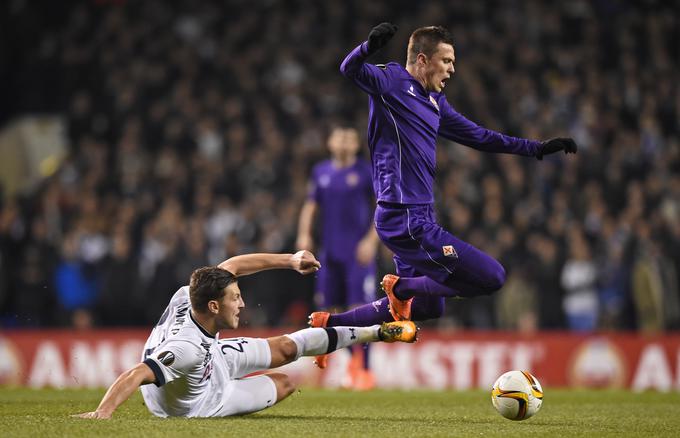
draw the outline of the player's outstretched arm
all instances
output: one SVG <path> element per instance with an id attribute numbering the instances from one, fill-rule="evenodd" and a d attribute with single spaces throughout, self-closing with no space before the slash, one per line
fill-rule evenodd
<path id="1" fill-rule="evenodd" d="M 351 79 L 362 89 L 368 93 L 375 93 L 380 94 L 385 92 L 391 88 L 392 84 L 392 79 L 386 70 L 373 65 L 365 64 L 365 60 L 371 55 L 384 47 L 395 34 L 397 30 L 397 26 L 393 24 L 385 22 L 373 28 L 369 34 L 368 39 L 353 50 L 342 62 L 340 68 L 341 73 L 346 77 Z"/>
<path id="2" fill-rule="evenodd" d="M 278 269 L 292 269 L 304 275 L 316 272 L 321 267 L 320 263 L 311 252 L 303 250 L 293 254 L 275 254 L 261 253 L 241 255 L 233 257 L 221 263 L 219 267 L 230 272 L 236 277 L 248 275 L 265 270 Z"/>
<path id="3" fill-rule="evenodd" d="M 577 145 L 573 139 L 569 138 L 553 138 L 548 140 L 541 142 L 541 146 L 536 155 L 538 160 L 542 160 L 544 155 L 555 153 L 563 150 L 566 154 L 573 153 L 577 153 Z"/>
<path id="4" fill-rule="evenodd" d="M 143 363 L 139 364 L 127 371 L 121 374 L 109 388 L 95 411 L 72 415 L 74 417 L 89 419 L 110 419 L 114 411 L 134 393 L 138 387 L 144 384 L 152 383 L 156 380 L 154 374 L 149 366 Z"/>
<path id="5" fill-rule="evenodd" d="M 373 223 L 371 223 L 370 227 L 365 236 L 361 239 L 357 245 L 356 254 L 356 258 L 359 263 L 363 265 L 368 265 L 375 260 L 379 239 Z"/>
<path id="6" fill-rule="evenodd" d="M 567 154 L 577 152 L 577 146 L 574 140 L 570 138 L 554 138 L 542 142 L 509 136 L 484 128 L 469 120 L 453 109 L 446 100 L 443 99 L 439 101 L 442 117 L 438 134 L 453 141 L 487 152 L 516 154 L 526 156 L 535 156 L 541 161 L 545 155 L 563 151 Z"/>
<path id="7" fill-rule="evenodd" d="M 298 233 L 296 241 L 296 249 L 301 250 L 306 250 L 311 251 L 313 248 L 312 227 L 314 218 L 318 208 L 317 203 L 313 200 L 309 199 L 304 204 L 301 210 L 299 220 L 298 229 Z"/>

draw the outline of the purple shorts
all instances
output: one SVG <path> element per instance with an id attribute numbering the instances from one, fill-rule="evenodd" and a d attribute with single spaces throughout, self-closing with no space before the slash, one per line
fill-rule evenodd
<path id="1" fill-rule="evenodd" d="M 322 267 L 318 272 L 316 282 L 315 302 L 320 308 L 327 309 L 331 307 L 348 307 L 368 303 L 375 300 L 376 291 L 375 276 L 375 262 L 368 265 L 362 265 L 354 259 L 349 261 L 339 261 L 320 255 L 319 259 Z"/>
<path id="2" fill-rule="evenodd" d="M 381 203 L 376 207 L 375 218 L 376 231 L 381 240 L 394 254 L 394 259 L 398 275 L 408 277 L 424 275 L 444 285 L 456 270 L 460 269 L 466 254 L 470 252 L 474 253 L 481 252 L 469 244 L 452 235 L 436 222 L 434 207 L 430 204 L 413 206 L 392 206 Z"/>

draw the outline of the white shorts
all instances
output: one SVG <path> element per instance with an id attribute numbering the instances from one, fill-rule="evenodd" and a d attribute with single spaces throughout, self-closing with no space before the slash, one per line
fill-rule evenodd
<path id="1" fill-rule="evenodd" d="M 251 377 L 242 377 L 254 372 L 268 370 L 271 363 L 271 352 L 267 339 L 255 338 L 235 338 L 219 340 L 221 356 L 225 363 L 230 377 L 229 389 L 225 391 L 221 408 L 211 416 L 219 417 L 246 414 L 262 410 L 275 404 L 277 400 L 277 390 L 274 381 L 266 375 L 259 375 Z"/>

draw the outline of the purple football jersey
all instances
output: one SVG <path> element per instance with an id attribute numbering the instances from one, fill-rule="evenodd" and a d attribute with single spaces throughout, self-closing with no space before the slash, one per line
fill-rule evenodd
<path id="1" fill-rule="evenodd" d="M 373 167 L 373 188 L 378 201 L 402 204 L 425 204 L 434 202 L 433 189 L 436 161 L 436 138 L 440 136 L 482 151 L 508 153 L 530 156 L 534 156 L 540 147 L 540 142 L 508 136 L 484 128 L 467 119 L 452 108 L 443 93 L 429 92 L 401 65 L 393 62 L 383 66 L 378 66 L 365 63 L 366 53 L 366 41 L 353 50 L 345 59 L 340 67 L 342 74 L 354 81 L 369 97 L 368 141 Z"/>
<path id="2" fill-rule="evenodd" d="M 316 165 L 313 170 L 309 197 L 318 204 L 320 214 L 321 236 L 323 251 L 327 256 L 335 260 L 354 260 L 357 243 L 366 235 L 372 222 L 374 203 L 372 191 L 370 165 L 364 160 L 358 159 L 352 166 L 341 168 L 336 167 L 330 159 Z"/>

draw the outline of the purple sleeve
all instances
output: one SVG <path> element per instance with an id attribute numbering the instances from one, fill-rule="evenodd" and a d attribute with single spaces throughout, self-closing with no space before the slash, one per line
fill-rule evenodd
<path id="1" fill-rule="evenodd" d="M 366 58 L 366 42 L 364 42 L 349 53 L 340 66 L 341 73 L 346 77 L 352 80 L 364 91 L 370 94 L 382 94 L 389 90 L 391 81 L 387 70 L 364 62 Z"/>
<path id="2" fill-rule="evenodd" d="M 535 156 L 541 146 L 541 142 L 509 136 L 484 128 L 469 120 L 453 109 L 445 98 L 439 99 L 439 103 L 441 114 L 441 120 L 438 135 L 459 143 L 482 151 L 489 152 L 514 154 L 528 156 Z"/>

